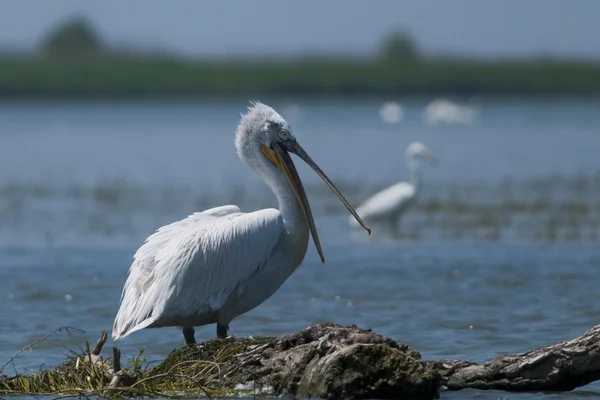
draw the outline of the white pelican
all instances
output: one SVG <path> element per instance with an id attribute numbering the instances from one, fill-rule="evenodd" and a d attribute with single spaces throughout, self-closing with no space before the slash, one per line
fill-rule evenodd
<path id="1" fill-rule="evenodd" d="M 270 208 L 244 214 L 236 205 L 227 205 L 195 213 L 184 219 L 162 227 L 152 234 L 136 252 L 122 294 L 120 307 L 114 321 L 112 335 L 115 340 L 142 329 L 171 326 L 182 327 L 185 341 L 189 346 L 195 343 L 194 326 L 217 323 L 217 337 L 226 337 L 232 319 L 255 308 L 275 293 L 278 289 L 303 261 L 307 249 L 310 232 L 322 262 L 324 258 L 308 201 L 301 181 L 289 153 L 293 153 L 305 161 L 319 175 L 366 230 L 370 231 L 335 186 L 298 143 L 288 123 L 271 107 L 256 101 L 241 118 L 236 133 L 235 144 L 239 157 L 269 185 L 278 199 L 279 209 Z"/>
<path id="2" fill-rule="evenodd" d="M 361 218 L 370 223 L 387 223 L 397 227 L 398 218 L 415 200 L 419 192 L 421 179 L 420 167 L 423 160 L 435 165 L 438 161 L 422 142 L 415 141 L 408 145 L 406 149 L 405 156 L 406 162 L 410 171 L 410 182 L 400 182 L 389 187 L 377 193 L 368 199 L 355 209 Z M 354 227 L 359 225 L 352 219 L 349 220 L 350 225 Z"/>

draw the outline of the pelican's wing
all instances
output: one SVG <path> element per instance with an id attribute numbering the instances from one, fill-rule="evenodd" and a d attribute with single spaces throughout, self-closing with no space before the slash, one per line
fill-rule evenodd
<path id="1" fill-rule="evenodd" d="M 284 229 L 281 213 L 275 209 L 265 209 L 250 213 L 240 213 L 236 206 L 224 206 L 193 214 L 187 218 L 159 228 L 136 252 L 123 291 L 120 307 L 113 326 L 113 337 L 117 339 L 137 330 L 145 328 L 161 318 L 174 318 L 204 314 L 220 308 L 237 285 L 263 266 Z"/>
<path id="2" fill-rule="evenodd" d="M 240 213 L 241 211 L 238 206 L 232 205 L 226 205 L 224 206 L 220 206 L 205 210 L 200 213 L 205 214 L 206 214 L 214 216 L 222 216 L 235 213 Z"/>
<path id="3" fill-rule="evenodd" d="M 377 218 L 378 216 L 389 215 L 396 211 L 406 207 L 415 194 L 415 189 L 412 184 L 405 182 L 400 182 L 377 193 L 356 208 L 357 213 L 363 218 Z"/>

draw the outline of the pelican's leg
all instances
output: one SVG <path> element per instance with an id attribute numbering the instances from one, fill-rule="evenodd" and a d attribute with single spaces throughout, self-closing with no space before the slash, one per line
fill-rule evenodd
<path id="1" fill-rule="evenodd" d="M 193 327 L 189 326 L 187 327 L 183 327 L 183 333 L 185 341 L 185 343 L 189 346 L 193 346 L 196 344 L 195 335 L 194 337 L 195 332 Z"/>
<path id="2" fill-rule="evenodd" d="M 229 329 L 228 325 L 223 325 L 219 323 L 217 323 L 217 337 L 220 338 L 226 338 L 228 335 L 228 329 Z"/>

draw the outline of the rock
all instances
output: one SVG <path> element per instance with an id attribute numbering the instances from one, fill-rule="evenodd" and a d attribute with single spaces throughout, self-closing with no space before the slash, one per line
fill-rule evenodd
<path id="1" fill-rule="evenodd" d="M 426 368 L 418 352 L 405 345 L 400 345 L 393 340 L 355 326 L 341 326 L 329 323 L 313 325 L 300 332 L 278 338 L 236 339 L 229 338 L 221 341 L 229 347 L 239 350 L 221 366 L 221 375 L 225 377 L 227 386 L 253 381 L 259 389 L 264 386 L 271 387 L 273 395 L 315 397 L 334 400 L 341 399 L 390 398 L 431 399 L 437 396 L 441 377 L 435 372 Z M 197 345 L 196 348 L 182 348 L 173 353 L 160 365 L 156 367 L 157 374 L 168 370 L 181 374 L 173 366 L 185 360 L 206 359 L 209 352 L 215 352 L 213 346 L 219 346 L 216 340 Z"/>

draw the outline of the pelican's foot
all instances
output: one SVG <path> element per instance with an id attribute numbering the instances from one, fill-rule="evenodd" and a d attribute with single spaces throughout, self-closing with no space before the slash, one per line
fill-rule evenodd
<path id="1" fill-rule="evenodd" d="M 228 328 L 229 330 L 228 324 L 224 325 L 217 323 L 217 337 L 220 338 L 224 338 L 228 337 Z"/>
<path id="2" fill-rule="evenodd" d="M 194 328 L 192 327 L 183 327 L 183 333 L 186 345 L 192 347 L 196 345 L 195 334 Z"/>

